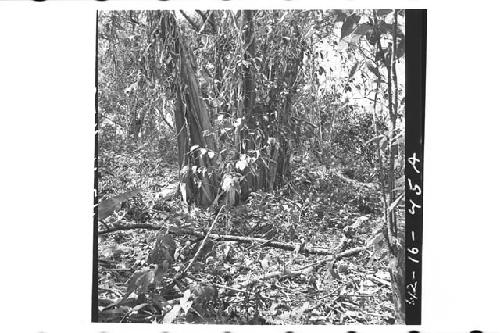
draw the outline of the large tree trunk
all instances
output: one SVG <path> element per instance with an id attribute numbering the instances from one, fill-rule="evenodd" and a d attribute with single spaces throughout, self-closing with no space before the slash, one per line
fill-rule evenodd
<path id="1" fill-rule="evenodd" d="M 211 204 L 215 196 L 215 191 L 218 187 L 217 180 L 213 172 L 213 161 L 209 156 L 209 152 L 216 152 L 217 148 L 211 125 L 207 108 L 200 94 L 199 84 L 195 75 L 189 54 L 188 47 L 185 43 L 172 13 L 168 12 L 164 18 L 165 30 L 170 32 L 174 45 L 175 52 L 178 56 L 176 66 L 178 76 L 175 86 L 177 98 L 175 113 L 179 162 L 181 190 L 185 202 L 193 202 L 205 207 Z"/>
<path id="2" fill-rule="evenodd" d="M 268 178 L 269 189 L 271 190 L 276 186 L 282 186 L 288 176 L 291 154 L 289 132 L 281 130 L 291 128 L 292 99 L 296 92 L 297 86 L 297 79 L 304 54 L 305 49 L 305 45 L 297 45 L 297 53 L 285 60 L 284 70 L 282 74 L 282 86 L 278 85 L 279 89 L 271 94 L 280 104 L 278 107 L 278 129 L 274 135 L 279 139 L 273 146 L 274 151 L 273 167 L 270 172 Z M 293 26 L 293 42 L 300 43 L 300 31 L 296 23 Z M 285 92 L 284 97 L 279 98 L 283 91 Z"/>
<path id="3" fill-rule="evenodd" d="M 190 148 L 195 146 L 206 148 L 215 153 L 216 149 L 216 145 L 210 122 L 207 108 L 199 93 L 199 87 L 182 37 L 179 34 L 178 38 L 180 54 L 180 84 L 178 87 L 177 97 L 181 102 L 175 112 L 183 116 L 183 125 L 189 129 Z M 197 149 L 184 154 L 184 165 L 193 165 L 198 167 L 197 172 L 193 172 L 192 168 L 187 171 L 190 176 L 191 182 L 188 183 L 194 196 L 194 201 L 203 206 L 207 206 L 213 202 L 215 185 L 214 178 L 210 176 L 211 172 L 210 168 L 213 164 L 206 150 Z M 181 118 L 176 115 L 176 119 Z"/>
<path id="4" fill-rule="evenodd" d="M 255 99 L 256 95 L 255 91 L 256 87 L 255 80 L 254 60 L 255 56 L 255 39 L 253 17 L 255 11 L 249 10 L 244 10 L 242 14 L 242 22 L 243 58 L 246 62 L 242 69 L 242 75 L 240 79 L 239 92 L 241 97 L 241 101 L 238 106 L 238 111 L 237 116 L 241 119 L 245 116 L 247 128 L 240 128 L 236 134 L 236 144 L 240 154 L 246 154 L 255 148 L 254 135 L 248 132 L 254 132 L 256 128 L 254 116 Z M 256 182 L 257 180 L 254 174 L 248 171 L 248 168 L 244 170 L 245 176 L 245 181 L 241 182 L 241 195 L 242 199 L 246 199 L 251 191 L 258 189 Z"/>

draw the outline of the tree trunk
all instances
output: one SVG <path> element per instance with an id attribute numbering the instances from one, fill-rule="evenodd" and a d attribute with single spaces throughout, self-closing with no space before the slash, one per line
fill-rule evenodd
<path id="1" fill-rule="evenodd" d="M 218 186 L 216 178 L 212 171 L 214 162 L 209 156 L 208 152 L 216 152 L 217 148 L 206 105 L 200 95 L 200 89 L 189 54 L 188 48 L 181 35 L 172 12 L 167 12 L 164 20 L 165 30 L 170 31 L 174 44 L 175 52 L 178 56 L 176 66 L 178 76 L 175 86 L 177 97 L 175 112 L 175 117 L 177 133 L 177 137 L 181 190 L 184 201 L 193 202 L 205 207 L 211 204 L 215 196 L 215 190 Z"/>
<path id="2" fill-rule="evenodd" d="M 290 145 L 290 140 L 288 130 L 283 131 L 282 129 L 287 129 L 291 128 L 290 120 L 292 111 L 292 99 L 296 91 L 297 85 L 297 78 L 304 54 L 305 49 L 305 45 L 299 45 L 296 54 L 286 60 L 282 76 L 283 84 L 279 92 L 272 94 L 278 99 L 282 91 L 285 91 L 284 98 L 280 98 L 281 102 L 280 112 L 277 114 L 278 118 L 278 123 L 275 135 L 278 139 L 278 144 L 276 148 L 278 152 L 275 160 L 276 170 L 273 175 L 269 175 L 270 190 L 274 189 L 275 186 L 282 186 L 289 173 L 289 167 L 291 155 Z M 293 26 L 293 41 L 300 44 L 300 31 L 296 23 Z"/>
<path id="3" fill-rule="evenodd" d="M 253 17 L 255 11 L 249 10 L 244 10 L 242 14 L 242 21 L 243 59 L 246 61 L 242 68 L 242 75 L 240 79 L 239 89 L 240 101 L 238 107 L 237 116 L 240 120 L 244 117 L 248 128 L 244 129 L 240 126 L 236 134 L 236 144 L 240 154 L 246 154 L 255 148 L 255 144 L 253 136 L 249 136 L 249 131 L 254 131 L 256 127 L 254 116 L 255 99 L 256 95 L 255 91 L 256 87 L 255 80 L 254 60 L 255 56 L 255 39 Z M 258 189 L 256 182 L 257 180 L 253 173 L 249 172 L 249 167 L 244 171 L 245 177 L 245 181 L 241 182 L 241 195 L 242 199 L 246 199 L 252 190 Z"/>
<path id="4" fill-rule="evenodd" d="M 389 61 L 384 61 L 387 71 L 387 77 L 389 124 L 389 147 L 387 187 L 384 197 L 389 197 L 387 205 L 384 201 L 384 213 L 386 221 L 388 246 L 390 250 L 389 269 L 391 277 L 391 281 L 396 323 L 401 324 L 405 324 L 405 262 L 404 239 L 404 234 L 398 235 L 396 208 L 389 211 L 387 206 L 391 206 L 395 201 L 395 169 L 396 147 L 394 146 L 397 116 L 398 98 L 397 76 L 395 70 L 395 58 L 397 46 L 397 11 L 395 11 L 395 18 L 393 28 L 393 38 L 392 49 L 388 49 L 389 55 Z M 375 26 L 378 27 L 377 15 L 374 9 L 373 14 Z M 382 51 L 382 47 L 379 38 L 377 44 L 379 50 Z M 393 95 L 393 79 L 395 92 Z M 382 187 L 382 191 L 386 190 Z M 393 104 L 393 97 L 395 102 Z"/>

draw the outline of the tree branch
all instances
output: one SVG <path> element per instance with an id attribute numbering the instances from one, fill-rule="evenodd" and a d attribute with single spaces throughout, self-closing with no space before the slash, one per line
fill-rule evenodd
<path id="1" fill-rule="evenodd" d="M 214 219 L 209 229 L 203 239 L 203 240 L 199 246 L 197 251 L 193 257 L 183 271 L 177 274 L 174 278 L 174 280 L 178 280 L 185 276 L 185 275 L 191 267 L 198 257 L 206 242 L 210 235 L 211 230 L 212 231 L 224 208 L 224 206 L 223 206 L 218 213 Z"/>
<path id="2" fill-rule="evenodd" d="M 204 13 L 200 10 L 195 10 L 195 12 L 199 14 L 203 21 L 203 25 L 201 26 L 205 26 L 207 22 L 210 24 L 214 33 L 217 31 L 216 28 L 214 21 L 212 20 L 213 14 L 213 12 L 209 11 L 207 11 L 207 14 Z"/>
<path id="3" fill-rule="evenodd" d="M 242 283 L 232 286 L 232 288 L 236 289 L 240 289 L 248 286 L 256 282 L 272 278 L 283 276 L 294 276 L 298 275 L 303 274 L 306 269 L 313 266 L 315 267 L 320 266 L 332 260 L 332 258 L 326 258 L 312 264 L 308 265 L 296 270 L 291 271 L 286 269 L 279 270 L 264 274 L 254 279 L 246 281 Z M 356 247 L 337 254 L 335 255 L 333 260 L 354 255 L 367 249 L 367 247 Z"/>
<path id="4" fill-rule="evenodd" d="M 169 233 L 180 235 L 191 235 L 199 238 L 203 238 L 206 236 L 214 241 L 235 241 L 241 243 L 257 243 L 264 247 L 269 247 L 276 248 L 288 251 L 295 251 L 297 247 L 297 244 L 289 243 L 258 238 L 210 233 L 206 235 L 202 232 L 200 232 L 190 229 L 176 227 L 172 226 L 169 230 Z M 331 250 L 322 248 L 309 248 L 305 247 L 299 250 L 299 253 L 307 255 L 311 254 L 318 255 L 335 255 L 336 257 L 343 256 L 348 256 L 362 251 L 366 249 L 366 247 L 361 247 L 355 248 L 345 251 L 338 255 L 335 250 Z M 103 230 L 98 232 L 99 235 L 108 234 L 116 231 L 120 231 L 138 229 L 159 230 L 165 227 L 159 226 L 143 223 L 139 224 L 121 225 L 112 227 L 108 230 Z"/>
<path id="5" fill-rule="evenodd" d="M 183 10 L 180 10 L 180 12 L 183 16 L 197 32 L 199 30 L 199 26 L 195 23 L 193 19 L 188 16 Z"/>

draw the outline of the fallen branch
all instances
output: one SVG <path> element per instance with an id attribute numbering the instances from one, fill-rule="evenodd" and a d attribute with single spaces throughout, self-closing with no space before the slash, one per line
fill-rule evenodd
<path id="1" fill-rule="evenodd" d="M 339 258 L 351 256 L 367 249 L 367 247 L 357 247 L 337 254 L 333 254 L 334 258 L 323 259 L 317 262 L 304 266 L 299 269 L 291 271 L 286 269 L 283 269 L 264 274 L 254 279 L 235 285 L 231 288 L 239 289 L 244 288 L 250 285 L 259 281 L 266 280 L 271 278 L 289 276 L 296 276 L 304 273 L 305 270 L 313 266 L 319 266 L 324 264 L 329 261 L 339 259 Z"/>
<path id="2" fill-rule="evenodd" d="M 297 247 L 297 244 L 293 244 L 265 239 L 232 235 L 227 235 L 212 233 L 207 234 L 190 229 L 176 227 L 172 226 L 169 230 L 170 233 L 178 235 L 191 235 L 200 238 L 204 238 L 207 236 L 214 241 L 235 241 L 241 243 L 257 243 L 264 247 L 269 247 L 276 248 L 288 251 L 295 251 Z M 337 255 L 335 250 L 331 250 L 322 248 L 309 248 L 306 246 L 297 252 L 306 255 L 334 255 L 338 258 L 344 256 L 352 255 L 363 251 L 365 247 L 354 248 L 338 254 Z M 164 228 L 165 227 L 142 223 L 140 224 L 120 225 L 112 227 L 108 230 L 103 230 L 98 232 L 99 235 L 106 234 L 117 231 L 124 230 L 140 229 L 157 230 Z"/>
<path id="3" fill-rule="evenodd" d="M 203 237 L 203 240 L 199 246 L 197 251 L 189 263 L 182 271 L 175 274 L 170 283 L 167 287 L 167 290 L 174 286 L 174 285 L 179 283 L 179 279 L 180 280 L 184 277 L 185 277 L 188 272 L 193 264 L 199 256 L 206 242 L 210 235 L 210 233 L 214 227 L 216 223 L 223 211 L 225 206 L 223 206 L 219 211 L 215 217 L 209 229 Z M 169 232 L 173 229 L 171 228 L 170 227 Z"/>
<path id="4" fill-rule="evenodd" d="M 364 188 L 371 190 L 376 190 L 376 188 L 373 184 L 361 182 L 354 179 L 349 178 L 343 175 L 339 172 L 338 171 L 335 175 L 339 178 L 345 182 L 349 183 L 349 184 L 359 188 L 361 187 Z"/>
<path id="5" fill-rule="evenodd" d="M 210 233 L 213 229 L 222 212 L 224 208 L 224 206 L 223 206 L 218 213 L 214 219 L 209 229 L 204 237 L 195 254 L 183 271 L 179 273 L 174 276 L 174 280 L 178 280 L 185 276 L 185 275 L 199 256 L 206 242 L 210 235 Z"/>
<path id="6" fill-rule="evenodd" d="M 137 229 L 138 229 L 159 230 L 163 228 L 162 226 L 158 226 L 145 223 L 141 223 L 137 224 L 117 225 L 106 230 L 104 230 L 98 231 L 98 235 L 102 235 L 115 232 L 117 231 L 121 231 Z"/>

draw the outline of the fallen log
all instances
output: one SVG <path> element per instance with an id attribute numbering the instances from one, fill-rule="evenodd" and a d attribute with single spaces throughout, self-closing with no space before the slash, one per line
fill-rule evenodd
<path id="1" fill-rule="evenodd" d="M 321 248 L 317 248 L 301 247 L 300 244 L 288 243 L 266 239 L 241 236 L 211 233 L 207 236 L 214 241 L 235 241 L 241 243 L 245 243 L 258 244 L 263 247 L 269 247 L 276 248 L 288 251 L 296 251 L 299 253 L 306 255 L 333 255 L 338 258 L 352 255 L 360 252 L 366 249 L 366 247 L 358 247 L 339 253 L 335 253 L 338 251 Z M 107 230 L 98 231 L 99 236 L 117 231 L 137 229 L 158 230 L 166 228 L 162 226 L 158 226 L 142 223 L 140 224 L 131 224 L 115 226 Z M 203 238 L 207 235 L 202 232 L 190 229 L 171 226 L 168 233 L 179 235 L 191 235 L 199 238 Z"/>

